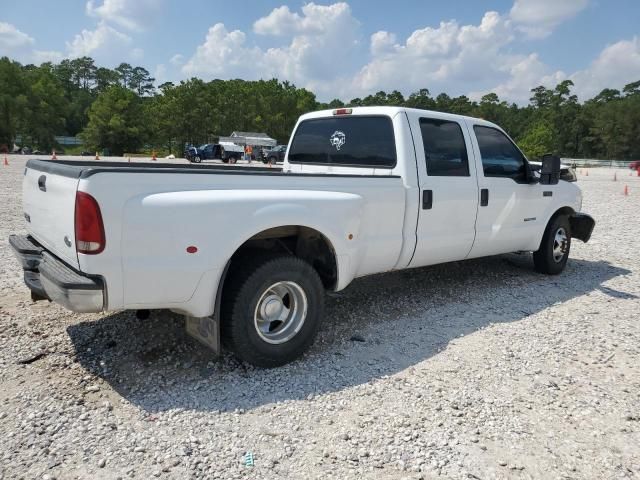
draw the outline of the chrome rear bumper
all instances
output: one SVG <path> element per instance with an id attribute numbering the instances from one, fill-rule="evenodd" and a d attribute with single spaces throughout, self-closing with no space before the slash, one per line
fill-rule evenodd
<path id="1" fill-rule="evenodd" d="M 31 237 L 22 235 L 10 235 L 9 242 L 24 271 L 24 279 L 25 283 L 32 293 L 32 300 L 48 300 L 53 301 L 72 311 L 81 313 L 100 312 L 105 308 L 106 299 L 104 282 L 102 278 L 97 276 L 90 276 L 77 271 L 48 252 Z"/>

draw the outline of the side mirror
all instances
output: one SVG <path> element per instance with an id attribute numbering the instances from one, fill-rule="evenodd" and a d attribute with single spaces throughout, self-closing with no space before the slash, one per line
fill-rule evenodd
<path id="1" fill-rule="evenodd" d="M 542 166 L 540 172 L 540 184 L 547 185 L 555 185 L 559 183 L 560 176 L 561 170 L 561 163 L 559 157 L 551 154 L 545 154 L 542 159 Z"/>
<path id="2" fill-rule="evenodd" d="M 538 171 L 535 165 L 530 164 L 528 161 L 525 161 L 525 170 L 527 182 L 528 184 L 533 185 L 539 183 L 539 179 L 534 174 L 535 171 Z"/>

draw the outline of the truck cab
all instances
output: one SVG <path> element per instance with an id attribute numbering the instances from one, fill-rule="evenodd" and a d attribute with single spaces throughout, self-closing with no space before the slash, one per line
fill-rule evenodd
<path id="1" fill-rule="evenodd" d="M 285 160 L 284 170 L 302 173 L 362 174 L 401 177 L 406 191 L 406 218 L 416 218 L 416 224 L 406 221 L 404 234 L 409 241 L 405 248 L 412 253 L 407 266 L 414 267 L 516 251 L 537 251 L 548 220 L 558 211 L 579 212 L 582 205 L 582 195 L 572 176 L 559 174 L 564 178 L 554 184 L 544 184 L 540 182 L 539 166 L 533 166 L 505 131 L 493 123 L 480 119 L 424 110 L 389 107 L 359 107 L 312 113 L 301 117 L 295 129 Z"/>

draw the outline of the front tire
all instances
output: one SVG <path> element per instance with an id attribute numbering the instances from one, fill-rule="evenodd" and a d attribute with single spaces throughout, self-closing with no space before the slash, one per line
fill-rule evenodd
<path id="1" fill-rule="evenodd" d="M 201 163 L 201 157 L 196 155 L 196 156 L 193 157 L 193 162 L 196 163 Z"/>
<path id="2" fill-rule="evenodd" d="M 543 236 L 539 250 L 533 253 L 533 257 L 535 268 L 538 272 L 551 275 L 557 275 L 563 271 L 569 258 L 571 243 L 571 232 L 569 218 L 563 214 L 550 221 Z"/>
<path id="3" fill-rule="evenodd" d="M 239 359 L 259 367 L 271 368 L 283 365 L 300 357 L 313 343 L 323 317 L 324 307 L 324 293 L 322 283 L 316 271 L 305 261 L 293 256 L 264 257 L 255 263 L 246 263 L 234 266 L 223 290 L 221 325 L 223 342 L 231 348 Z"/>

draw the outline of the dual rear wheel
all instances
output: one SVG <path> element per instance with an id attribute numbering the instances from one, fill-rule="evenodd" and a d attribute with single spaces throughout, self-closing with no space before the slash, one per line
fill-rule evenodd
<path id="1" fill-rule="evenodd" d="M 264 257 L 256 263 L 236 265 L 230 273 L 223 291 L 221 330 L 223 342 L 242 360 L 260 367 L 276 367 L 287 363 L 302 355 L 312 344 L 318 331 L 324 313 L 324 290 L 322 282 L 315 269 L 304 260 L 291 256 Z"/>

